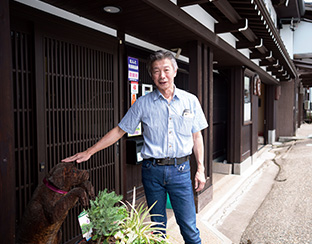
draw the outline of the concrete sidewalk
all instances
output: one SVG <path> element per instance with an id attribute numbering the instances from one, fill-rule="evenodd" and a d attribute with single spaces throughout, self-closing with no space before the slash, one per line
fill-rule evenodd
<path id="1" fill-rule="evenodd" d="M 258 180 L 263 171 L 263 166 L 266 161 L 274 158 L 275 154 L 269 152 L 272 147 L 271 145 L 262 148 L 258 153 L 258 157 L 250 168 L 242 175 L 231 175 L 213 174 L 213 200 L 201 211 L 197 215 L 198 227 L 201 233 L 202 243 L 205 244 L 225 244 L 236 243 L 220 231 L 220 227 L 224 226 L 225 220 L 235 207 L 245 192 L 249 190 L 252 182 Z M 172 214 L 172 210 L 168 209 L 167 212 L 169 217 L 168 224 L 168 235 L 172 244 L 180 244 L 184 243 L 178 227 Z M 239 223 L 232 223 L 232 220 L 230 224 L 232 228 L 242 224 Z M 243 233 L 239 232 L 239 237 Z M 249 222 L 248 220 L 246 226 Z"/>
<path id="2" fill-rule="evenodd" d="M 213 199 L 197 216 L 198 227 L 200 230 L 203 244 L 228 244 L 232 243 L 239 244 L 241 237 L 251 220 L 254 214 L 261 205 L 273 186 L 276 177 L 279 171 L 279 167 L 275 164 L 273 159 L 278 155 L 287 153 L 287 147 L 283 147 L 283 143 L 277 143 L 273 145 L 267 145 L 257 152 L 257 158 L 249 169 L 245 171 L 242 175 L 229 175 L 213 174 Z M 171 209 L 168 209 L 168 236 L 172 244 L 183 244 L 184 242 L 177 225 Z M 308 124 L 304 124 L 297 132 L 297 137 L 283 138 L 284 141 L 302 139 L 312 137 L 312 125 Z"/>

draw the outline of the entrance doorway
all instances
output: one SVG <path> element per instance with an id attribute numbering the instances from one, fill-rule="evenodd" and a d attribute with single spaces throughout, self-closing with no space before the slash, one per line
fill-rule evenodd
<path id="1" fill-rule="evenodd" d="M 216 71 L 213 75 L 214 80 L 213 85 L 213 160 L 219 162 L 224 162 L 227 157 L 227 141 L 228 135 L 227 137 L 228 129 L 228 86 L 227 77 L 220 72 L 216 73 Z"/>

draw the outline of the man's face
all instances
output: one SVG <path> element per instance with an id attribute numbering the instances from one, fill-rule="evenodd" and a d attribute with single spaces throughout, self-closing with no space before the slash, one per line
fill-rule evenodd
<path id="1" fill-rule="evenodd" d="M 173 66 L 170 60 L 166 58 L 167 59 L 157 60 L 152 63 L 152 78 L 155 84 L 159 90 L 161 92 L 173 88 L 174 80 L 175 75 L 176 77 L 177 70 L 174 70 Z"/>

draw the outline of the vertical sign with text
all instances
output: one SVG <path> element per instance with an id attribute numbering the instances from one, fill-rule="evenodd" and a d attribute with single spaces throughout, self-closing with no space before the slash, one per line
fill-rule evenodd
<path id="1" fill-rule="evenodd" d="M 128 57 L 128 80 L 130 81 L 134 81 L 138 82 L 139 78 L 139 63 L 138 59 L 132 57 Z"/>
<path id="2" fill-rule="evenodd" d="M 131 87 L 130 92 L 131 106 L 133 105 L 137 98 L 137 94 L 139 93 L 139 83 L 138 85 L 139 77 L 139 62 L 137 58 L 129 57 L 128 58 L 128 81 L 130 81 L 130 85 Z M 140 135 L 142 134 L 141 125 L 141 123 L 140 123 L 136 130 L 134 134 L 128 134 L 129 137 L 133 136 Z"/>

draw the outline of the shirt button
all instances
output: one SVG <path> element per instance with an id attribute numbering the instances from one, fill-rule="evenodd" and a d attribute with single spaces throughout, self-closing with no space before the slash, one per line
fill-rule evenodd
<path id="1" fill-rule="evenodd" d="M 170 148 L 173 146 L 169 145 L 169 149 Z"/>
<path id="2" fill-rule="evenodd" d="M 169 135 L 170 134 L 173 132 L 169 131 Z"/>

